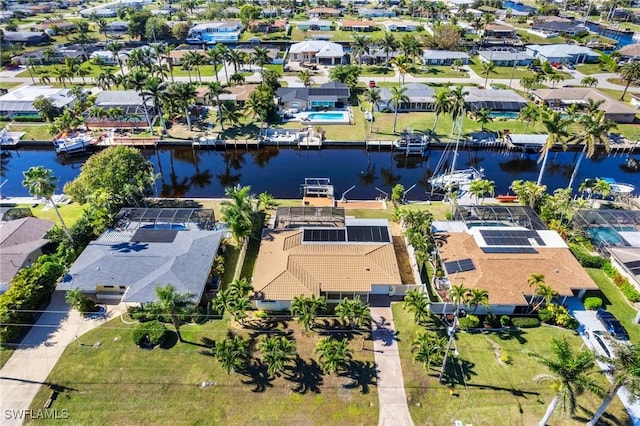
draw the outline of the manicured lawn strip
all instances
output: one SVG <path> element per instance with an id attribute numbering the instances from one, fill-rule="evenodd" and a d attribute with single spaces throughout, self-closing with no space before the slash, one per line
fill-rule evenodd
<path id="1" fill-rule="evenodd" d="M 640 326 L 634 322 L 636 311 L 629 303 L 622 293 L 608 276 L 600 269 L 586 268 L 587 272 L 596 283 L 605 297 L 603 299 L 603 306 L 614 314 L 620 321 L 628 332 L 631 341 L 640 342 Z"/>
<path id="2" fill-rule="evenodd" d="M 393 77 L 395 74 L 394 68 L 390 67 L 371 65 L 361 65 L 360 68 L 360 77 L 378 77 L 382 76 L 387 77 Z"/>
<path id="3" fill-rule="evenodd" d="M 23 132 L 27 133 L 23 136 L 22 140 L 27 141 L 31 140 L 44 141 L 48 141 L 52 140 L 53 135 L 49 131 L 49 123 L 43 122 L 34 122 L 28 123 L 16 122 L 12 122 L 9 130 L 12 132 Z M 7 122 L 0 122 L 0 127 L 3 128 L 7 125 Z"/>
<path id="4" fill-rule="evenodd" d="M 588 75 L 604 73 L 610 72 L 604 64 L 595 63 L 593 64 L 584 64 L 576 65 L 576 70 L 583 74 Z"/>
<path id="5" fill-rule="evenodd" d="M 436 78 L 469 78 L 469 74 L 463 70 L 458 71 L 453 69 L 449 66 L 425 66 L 415 70 L 411 72 L 411 75 L 415 77 Z"/>
<path id="6" fill-rule="evenodd" d="M 284 377 L 271 380 L 257 373 L 243 375 L 234 373 L 228 375 L 202 345 L 202 341 L 220 340 L 226 338 L 229 324 L 224 320 L 210 321 L 203 325 L 186 325 L 182 328 L 185 339 L 196 344 L 180 343 L 169 349 L 140 350 L 131 341 L 131 326 L 125 325 L 118 318 L 88 333 L 69 346 L 47 380 L 66 389 L 50 408 L 67 408 L 72 424 L 105 424 L 117 419 L 118 424 L 152 424 L 160 421 L 165 424 L 340 424 L 369 425 L 377 423 L 379 407 L 375 386 L 367 386 L 367 393 L 362 393 L 362 386 L 349 386 L 352 382 L 351 378 L 331 376 L 312 376 L 313 366 L 306 369 L 302 385 Z M 298 355 L 308 364 L 315 358 L 314 349 L 320 334 L 315 332 L 303 333 L 296 323 L 285 321 L 278 326 L 278 330 L 296 338 Z M 354 336 L 350 343 L 355 359 L 373 368 L 372 344 L 364 334 Z M 49 387 L 43 386 L 32 404 L 33 409 L 41 408 L 52 392 Z M 257 342 L 261 340 L 258 330 L 242 330 L 232 325 L 234 331 Z M 201 383 L 206 381 L 215 382 L 214 386 L 201 388 Z M 102 343 L 99 347 L 92 347 L 98 341 Z M 57 420 L 42 420 L 42 424 Z"/>
<path id="7" fill-rule="evenodd" d="M 514 72 L 513 67 L 497 66 L 494 72 L 489 75 L 489 80 L 494 79 L 509 79 L 513 76 L 513 80 L 518 80 L 525 77 L 534 77 L 536 74 L 532 71 L 529 70 L 524 67 L 516 67 Z M 469 62 L 469 67 L 477 74 L 482 77 L 486 77 L 485 76 L 482 71 L 482 67 L 481 63 L 479 59 L 474 60 Z"/>
<path id="8" fill-rule="evenodd" d="M 41 74 L 47 74 L 52 82 L 56 82 L 54 71 L 57 68 L 64 68 L 64 64 L 53 64 L 49 65 L 40 65 L 35 67 L 32 71 L 36 84 L 39 80 Z M 80 65 L 80 68 L 87 69 L 91 72 L 85 77 L 86 79 L 95 78 L 104 71 L 111 71 L 111 75 L 117 71 L 119 72 L 119 67 L 115 66 L 99 66 L 95 65 L 90 62 L 85 62 Z M 15 76 L 18 77 L 31 77 L 30 71 L 28 69 Z M 81 78 L 77 76 L 72 76 L 75 78 Z"/>
<path id="9" fill-rule="evenodd" d="M 564 38 L 560 37 L 545 38 L 529 33 L 523 29 L 519 29 L 515 32 L 517 32 L 521 40 L 527 44 L 540 44 L 540 45 L 564 43 Z"/>
<path id="10" fill-rule="evenodd" d="M 0 88 L 5 89 L 11 89 L 24 83 L 16 82 L 0 82 Z"/>
<path id="11" fill-rule="evenodd" d="M 409 409 L 415 424 L 447 425 L 459 419 L 464 423 L 483 425 L 514 424 L 528 425 L 537 424 L 542 417 L 553 395 L 548 384 L 535 384 L 532 379 L 536 375 L 548 371 L 523 351 L 529 351 L 549 355 L 551 338 L 566 336 L 577 351 L 582 344 L 582 340 L 572 332 L 550 327 L 528 329 L 500 336 L 495 333 L 483 334 L 458 333 L 457 342 L 460 360 L 466 372 L 466 386 L 458 383 L 455 387 L 455 397 L 450 396 L 449 387 L 438 382 L 438 370 L 433 368 L 428 375 L 422 364 L 414 363 L 411 351 L 411 342 L 421 328 L 415 325 L 412 315 L 404 311 L 400 302 L 392 306 L 395 326 L 398 331 L 400 354 Z M 607 412 L 613 416 L 612 424 L 622 425 L 630 423 L 627 414 L 619 400 L 615 399 Z M 566 425 L 585 424 L 588 414 L 582 409 L 578 410 L 578 419 L 562 418 L 559 411 L 552 417 L 552 425 Z M 578 404 L 591 412 L 595 411 L 601 400 L 596 396 L 586 393 L 578 397 Z M 510 366 L 499 363 L 495 352 L 497 346 L 513 358 L 513 362 Z M 606 378 L 600 377 L 602 384 L 606 384 Z"/>
<path id="12" fill-rule="evenodd" d="M 189 71 L 185 70 L 180 66 L 174 66 L 173 71 L 173 75 L 176 77 L 188 77 L 190 72 L 192 82 L 196 83 L 199 82 L 198 78 L 198 74 L 195 68 Z M 199 67 L 201 77 L 212 77 L 215 75 L 214 70 L 220 71 L 222 69 L 222 65 L 218 64 L 214 69 L 214 65 L 203 65 Z M 233 67 L 226 69 L 229 75 L 233 74 Z"/>
<path id="13" fill-rule="evenodd" d="M 9 348 L 0 346 L 0 368 L 2 368 L 13 354 L 14 350 L 14 349 Z"/>

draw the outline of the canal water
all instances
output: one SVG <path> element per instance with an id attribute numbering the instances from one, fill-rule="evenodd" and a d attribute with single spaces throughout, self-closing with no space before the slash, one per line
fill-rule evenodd
<path id="1" fill-rule="evenodd" d="M 511 1 L 503 1 L 502 6 L 503 9 L 512 9 L 512 10 L 520 12 L 534 13 L 538 10 L 535 7 L 527 5 L 522 3 Z"/>
<path id="2" fill-rule="evenodd" d="M 356 149 L 297 150 L 272 147 L 255 150 L 219 151 L 184 148 L 142 151 L 153 164 L 159 176 L 156 187 L 156 195 L 164 197 L 224 197 L 224 188 L 238 184 L 251 186 L 254 193 L 266 191 L 279 198 L 300 198 L 300 185 L 306 177 L 329 177 L 335 188 L 336 197 L 341 197 L 344 191 L 355 186 L 347 195 L 346 199 L 371 199 L 384 196 L 383 191 L 389 194 L 394 184 L 401 183 L 407 188 L 416 185 L 407 195 L 407 200 L 426 200 L 431 195 L 428 181 L 444 151 L 434 149 L 427 151 L 427 157 L 408 157 L 397 152 Z M 22 172 L 37 164 L 52 169 L 59 182 L 59 193 L 64 184 L 77 176 L 86 157 L 69 159 L 58 157 L 50 150 L 22 149 L 18 151 L 4 151 L 11 156 L 2 159 L 0 182 L 5 182 L 1 190 L 2 197 L 28 196 L 27 190 L 22 187 Z M 537 180 L 539 167 L 537 154 L 461 149 L 457 162 L 457 169 L 469 167 L 483 168 L 488 179 L 495 181 L 497 194 L 506 193 L 512 180 Z M 583 162 L 576 181 L 581 183 L 585 178 L 611 177 L 621 182 L 628 182 L 640 187 L 640 172 L 625 168 L 626 154 L 607 156 L 603 153 Z M 578 152 L 551 152 L 543 180 L 549 191 L 568 185 Z"/>
<path id="3" fill-rule="evenodd" d="M 587 21 L 585 24 L 589 30 L 594 32 L 605 37 L 615 40 L 618 42 L 616 49 L 619 49 L 627 45 L 634 44 L 635 42 L 633 39 L 634 32 L 622 32 L 618 31 L 602 26 L 597 23 Z"/>

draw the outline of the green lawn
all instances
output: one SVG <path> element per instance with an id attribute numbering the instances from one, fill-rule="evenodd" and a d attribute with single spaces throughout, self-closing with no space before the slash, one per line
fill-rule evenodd
<path id="1" fill-rule="evenodd" d="M 25 141 L 33 140 L 40 141 L 48 141 L 52 140 L 52 135 L 49 131 L 49 124 L 44 122 L 40 123 L 23 123 L 15 122 L 10 125 L 10 131 L 15 132 L 27 132 L 22 139 Z M 0 122 L 0 128 L 4 128 L 7 124 L 7 122 Z"/>
<path id="2" fill-rule="evenodd" d="M 524 67 L 516 67 L 516 68 L 499 66 L 500 67 L 496 67 L 495 72 L 489 76 L 489 80 L 494 79 L 509 79 L 513 77 L 514 80 L 518 80 L 522 78 L 528 77 L 530 78 L 536 75 L 534 72 L 529 70 Z M 486 77 L 485 76 L 482 71 L 482 65 L 479 59 L 474 60 L 469 62 L 470 68 L 477 74 L 482 77 Z"/>
<path id="3" fill-rule="evenodd" d="M 23 83 L 17 82 L 0 82 L 0 88 L 5 89 L 11 89 L 22 84 Z"/>
<path id="4" fill-rule="evenodd" d="M 68 204 L 62 204 L 58 205 L 58 209 L 65 223 L 69 227 L 76 223 L 83 213 L 83 205 L 76 203 L 72 203 Z M 18 207 L 30 208 L 34 216 L 43 219 L 49 220 L 59 224 L 58 217 L 53 209 L 44 210 L 45 205 L 39 205 L 35 207 L 26 204 L 24 205 L 18 205 Z M 59 188 L 57 192 L 61 192 L 63 188 Z"/>
<path id="5" fill-rule="evenodd" d="M 450 66 L 424 66 L 410 73 L 415 77 L 423 77 L 430 78 L 428 77 L 447 78 L 467 78 L 469 77 L 468 73 L 463 70 L 455 70 Z"/>
<path id="6" fill-rule="evenodd" d="M 603 294 L 603 304 L 605 308 L 613 313 L 621 322 L 629 334 L 631 341 L 640 342 L 640 326 L 634 322 L 636 314 L 636 310 L 632 307 L 624 296 L 610 278 L 600 269 L 587 268 L 587 272 L 596 283 Z"/>
<path id="7" fill-rule="evenodd" d="M 267 324 L 268 331 L 285 333 L 296 340 L 297 351 L 301 358 L 300 367 L 290 369 L 281 378 L 268 378 L 256 359 L 242 374 L 234 373 L 228 376 L 204 346 L 227 337 L 229 329 L 250 339 L 254 344 L 260 341 L 262 332 L 258 329 L 242 329 L 224 320 L 211 321 L 201 325 L 188 324 L 182 327 L 183 336 L 189 343 L 175 343 L 174 337 L 166 348 L 159 347 L 149 351 L 140 349 L 131 342 L 131 326 L 124 324 L 117 318 L 82 336 L 68 347 L 46 381 L 63 390 L 50 408 L 68 409 L 70 422 L 77 424 L 103 424 L 116 422 L 120 424 L 151 424 L 159 422 L 175 425 L 212 424 L 282 424 L 371 425 L 377 423 L 379 409 L 376 388 L 369 377 L 374 376 L 372 342 L 366 339 L 369 333 L 351 334 L 350 346 L 354 354 L 354 368 L 364 373 L 357 382 L 348 377 L 322 375 L 314 363 L 314 347 L 321 334 L 316 332 L 303 332 L 295 322 L 281 321 L 273 328 Z M 52 392 L 50 386 L 43 386 L 31 405 L 34 410 L 41 408 Z M 201 382 L 214 382 L 212 387 L 201 388 Z M 54 424 L 56 420 L 37 421 Z"/>
<path id="8" fill-rule="evenodd" d="M 438 369 L 432 369 L 428 374 L 422 365 L 412 361 L 411 342 L 422 328 L 415 325 L 412 315 L 404 311 L 401 303 L 393 304 L 393 316 L 399 339 L 399 350 L 410 413 L 416 425 L 449 425 L 460 419 L 464 424 L 485 425 L 536 425 L 554 396 L 548 384 L 535 384 L 532 379 L 536 374 L 545 373 L 546 369 L 532 358 L 526 355 L 526 351 L 549 355 L 551 338 L 567 337 L 575 349 L 579 349 L 583 341 L 573 332 L 547 326 L 499 334 L 495 333 L 479 334 L 457 333 L 458 365 L 464 372 L 464 383 L 456 383 L 454 397 L 449 394 L 449 386 L 441 385 L 438 380 Z M 583 424 L 600 403 L 600 398 L 591 394 L 586 393 L 578 397 L 578 413 L 575 419 L 562 418 L 558 412 L 552 418 L 552 426 Z M 604 424 L 626 425 L 631 421 L 617 397 L 609 408 L 606 415 L 613 415 Z M 512 365 L 501 364 L 496 354 L 498 350 L 509 355 L 513 361 Z M 607 380 L 601 376 L 601 381 L 604 386 Z M 454 371 L 450 362 L 450 374 Z M 461 377 L 459 368 L 455 374 Z"/>
<path id="9" fill-rule="evenodd" d="M 395 75 L 394 69 L 391 67 L 380 66 L 374 65 L 361 65 L 360 68 L 360 77 L 378 77 L 382 76 L 387 77 L 391 77 Z"/>
<path id="10" fill-rule="evenodd" d="M 37 83 L 40 75 L 47 74 L 52 82 L 55 82 L 54 71 L 57 68 L 63 68 L 65 64 L 54 64 L 48 65 L 36 66 L 33 70 L 33 77 Z M 97 77 L 98 75 L 106 70 L 111 70 L 111 73 L 118 71 L 118 67 L 108 66 L 99 66 L 95 65 L 90 62 L 85 62 L 80 65 L 80 68 L 87 69 L 91 72 L 86 78 L 88 79 Z M 16 77 L 31 77 L 30 70 L 26 70 L 16 75 Z"/>
<path id="11" fill-rule="evenodd" d="M 195 69 L 191 70 L 190 72 L 184 69 L 180 66 L 175 66 L 173 69 L 173 75 L 176 77 L 188 77 L 190 73 L 193 82 L 198 82 L 198 77 L 197 73 Z M 207 77 L 214 76 L 214 70 L 220 71 L 223 65 L 216 65 L 215 69 L 213 65 L 204 65 L 199 67 L 200 75 L 203 77 Z M 233 74 L 233 67 L 226 69 L 229 75 Z"/>
<path id="12" fill-rule="evenodd" d="M 564 43 L 565 39 L 561 37 L 544 38 L 530 33 L 523 29 L 518 29 L 517 32 L 521 40 L 526 44 L 538 44 L 542 45 L 551 44 L 557 44 Z"/>
<path id="13" fill-rule="evenodd" d="M 13 354 L 14 350 L 14 349 L 9 348 L 0 346 L 0 368 L 2 368 Z"/>
<path id="14" fill-rule="evenodd" d="M 576 70 L 583 74 L 588 75 L 604 73 L 610 73 L 609 69 L 603 64 L 599 63 L 595 63 L 593 64 L 582 64 L 576 65 Z"/>

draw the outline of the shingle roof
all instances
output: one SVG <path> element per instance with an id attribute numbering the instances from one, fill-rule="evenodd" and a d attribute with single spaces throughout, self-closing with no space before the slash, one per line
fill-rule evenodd
<path id="1" fill-rule="evenodd" d="M 425 50 L 423 53 L 423 58 L 426 59 L 468 59 L 471 57 L 467 53 L 463 52 L 446 50 Z"/>
<path id="2" fill-rule="evenodd" d="M 347 98 L 350 96 L 350 92 L 347 86 L 342 83 L 330 82 L 318 87 L 285 87 L 277 89 L 276 95 L 281 98 L 284 103 L 293 100 L 300 100 L 307 101 L 313 99 L 317 100 L 323 97 L 330 97 L 333 99 L 337 100 L 341 98 Z"/>
<path id="3" fill-rule="evenodd" d="M 316 52 L 316 56 L 323 57 L 341 57 L 345 54 L 342 45 L 328 41 L 318 40 L 309 40 L 302 42 L 293 44 L 290 49 L 290 53 Z"/>
<path id="4" fill-rule="evenodd" d="M 0 227 L 0 283 L 8 283 L 32 253 L 50 242 L 44 238 L 46 232 L 54 226 L 53 222 L 32 217 L 27 217 L 5 222 Z"/>
<path id="5" fill-rule="evenodd" d="M 534 59 L 531 55 L 525 52 L 496 51 L 490 50 L 484 51 L 478 51 L 478 55 L 490 61 L 510 61 L 517 60 Z"/>
<path id="6" fill-rule="evenodd" d="M 608 114 L 636 114 L 638 111 L 632 107 L 610 97 L 597 90 L 589 88 L 559 88 L 557 89 L 538 89 L 533 92 L 534 96 L 546 101 L 557 100 L 567 104 L 576 103 L 582 103 L 586 102 L 590 99 L 594 101 L 604 100 L 598 109 L 604 111 Z"/>
<path id="7" fill-rule="evenodd" d="M 424 84 L 420 83 L 409 83 L 402 86 L 406 89 L 404 93 L 409 99 L 412 102 L 430 102 L 434 100 L 433 95 L 434 97 L 435 92 L 432 88 Z M 392 98 L 392 94 L 390 88 L 384 87 L 380 89 L 380 94 L 381 100 L 386 101 L 390 100 Z"/>
<path id="8" fill-rule="evenodd" d="M 632 56 L 630 57 L 640 56 L 640 43 L 636 44 L 633 44 L 625 46 L 620 49 L 619 48 L 619 53 L 623 56 Z"/>

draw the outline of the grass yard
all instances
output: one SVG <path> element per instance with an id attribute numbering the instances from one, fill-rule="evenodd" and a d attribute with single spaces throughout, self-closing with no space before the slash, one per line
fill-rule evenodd
<path id="1" fill-rule="evenodd" d="M 176 77 L 188 77 L 190 73 L 193 82 L 198 82 L 198 72 L 194 69 L 188 71 L 184 69 L 180 66 L 175 66 L 173 69 L 173 75 Z M 214 70 L 219 71 L 222 69 L 222 65 L 218 65 L 215 67 L 212 65 L 203 65 L 199 67 L 201 77 L 214 77 Z M 233 66 L 229 69 L 228 67 L 227 71 L 230 76 L 233 72 Z"/>
<path id="2" fill-rule="evenodd" d="M 2 368 L 13 354 L 14 350 L 14 349 L 9 348 L 1 346 L 0 347 L 0 368 Z"/>
<path id="3" fill-rule="evenodd" d="M 391 66 L 389 67 L 374 65 L 361 65 L 360 68 L 360 77 L 381 77 L 379 76 L 388 77 L 393 77 L 395 74 L 394 70 Z"/>
<path id="4" fill-rule="evenodd" d="M 535 425 L 542 417 L 553 395 L 548 383 L 536 385 L 531 378 L 547 371 L 534 359 L 526 355 L 525 350 L 549 355 L 551 338 L 567 337 L 577 351 L 583 342 L 575 333 L 551 327 L 542 327 L 499 334 L 495 333 L 481 334 L 458 333 L 457 342 L 460 363 L 464 372 L 466 385 L 460 383 L 456 384 L 454 397 L 449 394 L 449 386 L 439 384 L 438 371 L 433 369 L 427 374 L 422 364 L 414 363 L 411 351 L 411 341 L 422 328 L 415 325 L 412 315 L 403 310 L 403 303 L 393 304 L 393 315 L 399 339 L 399 349 L 410 412 L 416 425 L 451 425 L 456 420 L 461 420 L 463 424 L 486 425 Z M 589 416 L 598 406 L 601 400 L 595 395 L 586 393 L 578 397 L 579 408 L 576 419 L 562 418 L 559 410 L 552 418 L 550 426 L 584 424 Z M 631 422 L 620 401 L 616 398 L 599 424 L 606 425 L 625 425 Z M 498 350 L 507 353 L 513 360 L 511 365 L 500 363 L 496 354 Z M 601 381 L 604 386 L 607 380 L 601 376 Z"/>
<path id="5" fill-rule="evenodd" d="M 36 82 L 38 82 L 40 75 L 47 74 L 52 82 L 55 82 L 55 68 L 64 68 L 64 64 L 52 64 L 50 65 L 45 65 L 37 66 L 31 71 Z M 99 66 L 95 65 L 90 62 L 85 62 L 80 65 L 80 68 L 89 70 L 90 72 L 86 77 L 86 79 L 95 78 L 101 73 L 107 70 L 110 70 L 112 74 L 120 69 L 116 66 Z M 18 77 L 31 78 L 30 70 L 28 69 L 16 75 Z M 75 79 L 80 77 L 74 76 Z"/>
<path id="6" fill-rule="evenodd" d="M 564 43 L 565 39 L 561 37 L 544 38 L 530 33 L 523 29 L 519 29 L 516 31 L 522 41 L 526 44 L 538 44 L 542 45 L 553 44 L 557 44 Z"/>
<path id="7" fill-rule="evenodd" d="M 636 311 L 629 303 L 622 293 L 608 276 L 600 269 L 586 268 L 590 276 L 599 287 L 603 295 L 603 307 L 612 312 L 621 322 L 627 331 L 632 342 L 640 342 L 640 325 L 633 322 L 636 315 Z"/>
<path id="8" fill-rule="evenodd" d="M 604 73 L 609 73 L 610 71 L 605 64 L 599 63 L 594 63 L 592 64 L 582 64 L 576 65 L 576 70 L 583 74 L 588 75 Z"/>
<path id="9" fill-rule="evenodd" d="M 9 90 L 13 88 L 22 84 L 24 83 L 16 82 L 0 82 L 0 88 L 3 89 L 7 89 Z"/>
<path id="10" fill-rule="evenodd" d="M 512 78 L 512 74 L 514 80 L 518 80 L 522 78 L 529 77 L 534 77 L 536 74 L 525 67 L 516 67 L 514 72 L 513 67 L 497 66 L 494 73 L 489 76 L 489 80 L 494 79 L 508 79 Z M 477 74 L 482 77 L 485 77 L 482 70 L 482 65 L 479 60 L 474 60 L 469 62 L 469 67 Z"/>
<path id="11" fill-rule="evenodd" d="M 424 66 L 414 70 L 410 73 L 413 77 L 438 78 L 469 78 L 469 74 L 463 70 L 455 70 L 450 66 Z"/>
<path id="12" fill-rule="evenodd" d="M 51 141 L 53 136 L 49 131 L 49 124 L 44 122 L 40 123 L 27 123 L 13 122 L 10 126 L 10 132 L 23 132 L 27 133 L 23 136 L 22 140 L 27 141 L 31 140 L 44 141 Z M 0 127 L 3 128 L 9 123 L 6 122 L 0 122 Z"/>
<path id="13" fill-rule="evenodd" d="M 262 322 L 253 324 L 256 328 L 242 329 L 224 320 L 211 321 L 201 325 L 190 324 L 182 327 L 183 337 L 191 343 L 175 343 L 175 336 L 167 346 L 148 350 L 139 349 L 131 341 L 131 326 L 123 323 L 117 318 L 88 333 L 69 346 L 47 380 L 62 391 L 50 408 L 68 409 L 71 423 L 85 425 L 112 423 L 115 418 L 119 424 L 153 424 L 160 418 L 164 424 L 236 424 L 251 425 L 280 424 L 371 425 L 377 423 L 379 408 L 375 384 L 372 345 L 368 333 L 351 334 L 350 346 L 355 354 L 352 366 L 353 379 L 347 375 L 334 376 L 322 375 L 315 361 L 314 347 L 322 332 L 303 332 L 296 322 L 286 321 L 265 325 L 266 331 L 258 328 Z M 286 374 L 275 379 L 267 377 L 264 365 L 255 358 L 245 372 L 228 375 L 208 352 L 206 344 L 226 338 L 229 328 L 257 343 L 264 331 L 283 333 L 296 339 L 299 360 L 296 367 L 290 367 Z M 40 409 L 51 394 L 51 386 L 40 389 L 32 404 L 33 409 Z M 212 387 L 201 388 L 201 382 L 214 382 Z"/>

